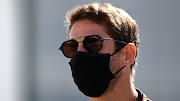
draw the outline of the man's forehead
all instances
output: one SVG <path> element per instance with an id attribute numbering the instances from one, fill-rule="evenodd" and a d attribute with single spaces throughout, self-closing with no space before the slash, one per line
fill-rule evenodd
<path id="1" fill-rule="evenodd" d="M 73 38 L 72 39 L 75 40 L 79 42 L 84 40 L 83 39 L 87 36 L 82 36 Z M 88 34 L 88 36 L 89 36 L 89 35 Z M 70 39 L 70 40 L 71 40 L 71 39 Z"/>
<path id="2" fill-rule="evenodd" d="M 105 34 L 106 32 L 106 28 L 103 26 L 90 20 L 86 19 L 87 20 L 79 20 L 77 21 L 73 24 L 71 30 L 70 28 L 69 37 L 71 39 L 83 36 L 92 35 L 96 34 L 94 35 L 104 36 L 101 34 Z"/>

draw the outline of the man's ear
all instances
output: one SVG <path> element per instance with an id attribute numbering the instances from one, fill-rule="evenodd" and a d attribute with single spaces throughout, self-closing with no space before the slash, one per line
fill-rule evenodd
<path id="1" fill-rule="evenodd" d="M 133 64 L 135 60 L 136 52 L 136 48 L 134 44 L 132 43 L 128 43 L 128 44 L 124 46 L 124 51 L 123 49 L 125 56 L 124 65 L 127 66 L 129 66 Z"/>

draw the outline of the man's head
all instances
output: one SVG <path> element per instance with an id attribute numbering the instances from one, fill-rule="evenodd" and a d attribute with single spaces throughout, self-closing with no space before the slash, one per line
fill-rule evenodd
<path id="1" fill-rule="evenodd" d="M 101 29 L 96 28 L 96 32 L 91 32 L 91 34 L 98 34 L 102 34 L 102 37 L 107 37 L 117 40 L 123 41 L 129 43 L 133 43 L 135 46 L 135 58 L 137 58 L 139 46 L 139 36 L 138 27 L 135 21 L 131 18 L 129 14 L 128 14 L 123 10 L 115 7 L 111 5 L 106 3 L 104 4 L 93 3 L 93 4 L 86 5 L 79 7 L 78 7 L 67 13 L 66 18 L 68 23 L 67 30 L 68 35 L 70 39 L 77 38 L 82 36 L 79 31 L 79 30 L 84 30 L 83 26 L 85 26 L 89 24 L 89 23 L 93 23 L 95 24 L 93 27 L 100 25 L 103 28 Z M 115 42 L 114 49 L 116 51 L 120 50 L 121 48 L 125 46 L 124 44 L 117 42 Z M 107 46 L 109 45 L 112 50 L 113 43 L 105 40 L 103 44 Z M 134 67 L 136 63 L 136 59 L 131 65 L 132 74 L 134 74 Z M 78 29 L 78 31 L 75 31 L 74 31 L 73 27 L 76 23 L 76 30 Z M 85 49 L 79 47 L 79 52 L 80 51 L 87 51 L 85 50 L 80 50 L 81 49 Z M 107 48 L 106 52 L 113 53 L 113 51 L 110 52 L 109 48 L 108 50 Z M 89 32 L 84 32 L 84 34 L 90 34 Z M 80 22 L 81 26 L 80 24 L 79 29 L 78 26 L 77 26 Z M 82 23 L 84 24 L 82 27 Z M 90 27 L 92 27 L 92 26 L 88 26 Z M 101 32 L 104 31 L 104 33 Z"/>
<path id="2" fill-rule="evenodd" d="M 68 36 L 70 40 L 66 41 L 61 45 L 60 49 L 66 57 L 71 58 L 69 63 L 71 67 L 72 73 L 73 78 L 75 83 L 78 87 L 81 92 L 88 96 L 92 98 L 107 95 L 111 95 L 118 94 L 115 92 L 126 92 L 126 94 L 135 93 L 131 95 L 137 94 L 133 85 L 133 81 L 134 67 L 136 63 L 136 59 L 138 51 L 139 45 L 139 38 L 138 27 L 135 21 L 123 10 L 115 7 L 108 3 L 102 4 L 95 3 L 91 4 L 78 7 L 67 13 L 66 18 L 68 23 L 67 30 Z"/>

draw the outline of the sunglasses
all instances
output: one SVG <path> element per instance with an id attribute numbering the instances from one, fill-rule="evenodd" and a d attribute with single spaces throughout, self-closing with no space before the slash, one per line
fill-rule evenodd
<path id="1" fill-rule="evenodd" d="M 127 42 L 116 40 L 114 40 L 110 38 L 103 38 L 97 35 L 88 35 L 90 36 L 85 36 L 83 40 L 84 41 L 79 41 L 84 43 L 83 44 L 83 45 L 85 49 L 89 52 L 99 52 L 101 50 L 103 41 L 106 40 L 112 40 L 116 42 L 121 42 L 119 43 L 127 44 Z M 79 44 L 78 44 L 79 42 L 75 40 L 79 38 L 83 38 L 84 37 L 79 37 L 74 39 L 73 39 L 63 42 L 60 48 L 58 49 L 61 50 L 63 52 L 64 56 L 68 58 L 72 58 L 77 51 Z"/>

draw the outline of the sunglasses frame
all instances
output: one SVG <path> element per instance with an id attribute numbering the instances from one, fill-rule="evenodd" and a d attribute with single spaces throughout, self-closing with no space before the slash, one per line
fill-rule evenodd
<path id="1" fill-rule="evenodd" d="M 93 51 L 86 46 L 85 45 L 85 41 L 84 43 L 85 39 L 89 38 L 87 37 L 91 37 L 95 36 L 99 38 L 101 42 L 100 47 L 97 52 L 98 52 L 102 49 L 102 45 L 104 40 L 112 40 L 113 41 L 122 43 L 126 45 L 127 44 L 129 44 L 127 42 L 116 40 L 109 38 L 102 38 L 101 36 L 97 35 L 87 35 L 89 36 L 76 37 L 78 38 L 71 39 L 66 41 L 62 43 L 61 47 L 58 49 L 61 50 L 65 57 L 69 58 L 73 58 L 72 57 L 68 57 L 65 53 L 63 47 L 66 42 L 70 42 L 71 41 L 75 42 L 75 43 L 77 46 L 76 53 L 80 42 L 83 42 L 83 45 L 85 49 L 89 52 L 95 52 Z M 80 38 L 81 38 L 84 37 L 83 41 L 77 42 L 79 41 L 74 40 Z M 117 52 L 113 53 L 114 54 Z"/>

